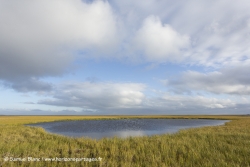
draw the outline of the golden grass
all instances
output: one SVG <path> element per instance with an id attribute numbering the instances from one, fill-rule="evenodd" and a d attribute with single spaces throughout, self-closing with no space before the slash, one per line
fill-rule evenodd
<path id="1" fill-rule="evenodd" d="M 221 167 L 226 166 L 250 166 L 250 117 L 244 116 L 0 116 L 0 166 L 44 166 L 105 166 L 110 167 L 114 166 L 137 167 L 146 166 L 152 167 L 160 166 L 158 167 L 170 166 L 174 167 L 183 166 L 217 166 Z M 132 137 L 124 139 L 118 138 L 106 138 L 99 140 L 94 140 L 86 138 L 71 138 L 53 134 L 46 133 L 42 128 L 24 126 L 24 124 L 42 122 L 65 120 L 96 119 L 121 119 L 123 118 L 160 118 L 213 119 L 226 119 L 233 120 L 222 126 L 206 127 L 183 130 L 174 134 L 170 134 L 140 137 Z M 44 161 L 36 162 L 27 161 L 27 157 L 40 158 L 65 158 L 96 158 L 101 157 L 103 161 L 89 162 L 82 161 L 80 162 Z M 26 158 L 26 161 L 15 161 L 17 162 L 4 161 L 5 157 Z"/>

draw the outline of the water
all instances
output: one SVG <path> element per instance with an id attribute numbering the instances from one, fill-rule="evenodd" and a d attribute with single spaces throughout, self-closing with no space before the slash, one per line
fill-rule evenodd
<path id="1" fill-rule="evenodd" d="M 115 136 L 123 138 L 131 136 L 141 136 L 161 134 L 168 133 L 174 133 L 182 129 L 199 127 L 206 126 L 211 126 L 222 125 L 229 120 L 218 120 L 196 119 L 120 119 L 118 120 L 87 120 L 67 121 L 49 122 L 45 123 L 29 124 L 28 126 L 42 127 L 48 132 L 67 136 L 74 137 L 87 137 L 95 139 L 99 139 L 105 137 L 113 137 Z"/>

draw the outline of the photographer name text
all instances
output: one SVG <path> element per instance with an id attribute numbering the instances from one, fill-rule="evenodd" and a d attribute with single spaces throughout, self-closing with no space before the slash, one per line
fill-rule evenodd
<path id="1" fill-rule="evenodd" d="M 64 158 L 55 157 L 51 158 L 43 157 L 38 158 L 34 157 L 27 157 L 23 158 L 13 157 L 6 157 L 5 156 L 4 161 L 9 161 L 11 162 L 22 161 L 22 162 L 27 161 L 32 162 L 37 161 L 35 162 L 44 161 L 50 161 L 50 162 L 52 161 L 61 162 L 59 161 L 64 162 L 79 162 L 84 161 L 89 162 L 100 161 L 103 159 L 99 157 L 97 158 L 75 158 L 69 157 L 71 158 L 62 157 Z"/>

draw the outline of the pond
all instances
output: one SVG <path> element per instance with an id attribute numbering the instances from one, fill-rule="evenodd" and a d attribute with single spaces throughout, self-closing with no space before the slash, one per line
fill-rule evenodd
<path id="1" fill-rule="evenodd" d="M 118 119 L 116 120 L 86 120 L 64 121 L 51 122 L 32 124 L 27 125 L 29 126 L 42 127 L 48 132 L 67 136 L 74 137 L 87 137 L 95 139 L 99 139 L 105 137 L 113 137 L 115 136 L 123 138 L 133 136 L 140 136 L 161 134 L 168 133 L 174 133 L 182 129 L 192 128 L 206 126 L 213 126 L 222 125 L 229 120 L 219 120 L 197 119 Z"/>

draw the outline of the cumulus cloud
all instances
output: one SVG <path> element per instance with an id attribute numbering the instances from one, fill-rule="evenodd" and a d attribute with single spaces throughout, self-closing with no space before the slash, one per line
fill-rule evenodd
<path id="1" fill-rule="evenodd" d="M 37 103 L 42 104 L 59 106 L 74 107 L 80 107 L 84 109 L 97 109 L 97 110 L 101 109 L 122 108 L 131 108 L 140 106 L 143 100 L 144 96 L 143 91 L 146 86 L 142 84 L 130 83 L 112 83 L 86 82 L 81 83 L 72 83 L 64 84 L 57 89 L 53 94 L 53 99 L 48 99 L 40 101 Z"/>
<path id="2" fill-rule="evenodd" d="M 16 0 L 10 1 L 1 0 L 0 13 L 0 22 L 1 26 L 0 33 L 0 78 L 5 79 L 20 76 L 30 76 L 35 77 L 57 75 L 65 71 L 65 67 L 74 60 L 77 53 L 89 53 L 84 57 L 91 57 L 94 55 L 101 57 L 108 55 L 103 53 L 104 50 L 113 50 L 114 54 L 107 54 L 113 57 L 122 57 L 121 54 L 127 59 L 134 59 L 139 56 L 140 60 L 153 62 L 157 61 L 161 63 L 168 61 L 181 61 L 181 63 L 205 65 L 210 66 L 249 59 L 250 51 L 249 47 L 250 42 L 249 37 L 250 14 L 249 10 L 250 4 L 245 0 L 239 3 L 232 0 L 226 1 L 218 1 L 214 0 L 208 1 L 175 1 L 151 0 L 146 2 L 142 1 L 102 1 L 58 0 L 51 1 L 47 0 L 32 1 L 30 0 L 22 2 Z M 93 52 L 97 52 L 97 54 L 90 54 Z"/>
<path id="3" fill-rule="evenodd" d="M 143 51 L 146 55 L 148 60 L 153 61 L 160 61 L 184 59 L 182 58 L 178 58 L 178 57 L 181 51 L 182 50 L 188 47 L 189 43 L 189 39 L 188 36 L 182 35 L 180 34 L 169 25 L 167 24 L 162 25 L 162 24 L 159 18 L 154 16 L 149 16 L 149 17 L 145 19 L 142 26 L 137 32 L 135 39 L 136 46 L 139 50 Z"/>
<path id="4" fill-rule="evenodd" d="M 250 13 L 248 9 L 250 5 L 247 1 L 244 0 L 240 3 L 234 3 L 236 2 L 231 0 L 227 1 L 218 1 L 214 0 L 210 1 L 198 1 L 193 0 L 184 2 L 176 12 L 169 22 L 175 29 L 182 33 L 186 33 L 190 36 L 192 48 L 188 51 L 186 53 L 189 58 L 188 63 L 193 64 L 198 64 L 204 66 L 216 66 L 227 65 L 227 63 L 232 63 L 236 61 L 243 61 L 250 58 L 249 39 L 250 32 L 248 24 L 249 24 Z"/>
<path id="5" fill-rule="evenodd" d="M 221 65 L 226 65 L 235 61 L 243 61 L 250 58 L 249 40 L 250 34 L 249 24 L 250 12 L 249 13 L 250 4 L 247 0 L 243 0 L 240 4 L 232 0 L 226 1 L 219 1 L 215 0 L 207 1 L 198 1 L 194 0 L 184 1 L 179 0 L 175 1 L 165 0 L 150 0 L 146 2 L 142 1 L 129 1 L 111 1 L 111 3 L 118 7 L 120 14 L 123 19 L 128 34 L 135 34 L 137 43 L 138 43 L 137 48 L 144 52 L 130 55 L 133 55 L 129 58 L 138 56 L 143 58 L 140 60 L 154 61 L 158 60 L 161 64 L 167 61 L 172 61 L 172 59 L 181 60 L 180 63 L 187 64 L 217 67 Z M 182 54 L 175 54 L 179 51 Z M 155 55 L 150 57 L 149 55 Z"/>
<path id="6" fill-rule="evenodd" d="M 75 60 L 77 53 L 86 53 L 83 57 L 91 57 L 95 56 L 102 57 L 109 56 L 123 58 L 131 60 L 138 58 L 142 61 L 165 63 L 167 61 L 177 61 L 182 63 L 203 65 L 208 66 L 214 66 L 220 64 L 226 65 L 231 62 L 249 59 L 250 51 L 249 47 L 250 43 L 249 37 L 250 33 L 249 27 L 250 21 L 249 3 L 245 0 L 241 4 L 231 0 L 227 1 L 196 1 L 192 0 L 183 2 L 181 1 L 159 1 L 151 0 L 146 2 L 142 1 L 102 1 L 58 0 L 51 1 L 47 0 L 32 1 L 30 0 L 22 2 L 17 0 L 9 1 L 1 0 L 0 13 L 0 22 L 1 26 L 0 33 L 0 78 L 6 80 L 16 77 L 22 76 L 27 77 L 54 76 L 65 72 L 68 65 Z M 102 53 L 106 50 L 112 50 L 113 54 L 108 54 Z"/>
<path id="7" fill-rule="evenodd" d="M 92 82 L 83 82 L 81 83 L 71 83 L 63 84 L 56 89 L 52 94 L 54 98 L 50 98 L 38 101 L 38 104 L 57 106 L 69 108 L 74 107 L 80 108 L 84 111 L 96 111 L 97 114 L 136 114 L 134 113 L 143 114 L 153 113 L 158 114 L 179 114 L 187 112 L 193 112 L 191 113 L 201 114 L 205 111 L 210 109 L 213 110 L 232 109 L 237 107 L 240 105 L 245 105 L 249 103 L 249 101 L 241 102 L 237 102 L 228 98 L 211 97 L 207 97 L 202 95 L 195 96 L 183 95 L 172 94 L 164 92 L 159 94 L 154 92 L 151 97 L 145 93 L 146 86 L 142 84 L 136 83 L 114 83 Z"/>
<path id="8" fill-rule="evenodd" d="M 167 80 L 166 85 L 171 88 L 175 92 L 184 93 L 182 92 L 195 91 L 204 91 L 219 94 L 223 94 L 246 95 L 250 95 L 250 78 L 248 73 L 250 73 L 245 69 L 250 69 L 250 65 L 248 63 L 243 64 L 245 63 L 239 65 L 231 67 L 224 68 L 219 71 L 210 72 L 206 73 L 203 73 L 195 71 L 189 71 L 185 72 L 180 76 L 173 79 L 171 79 Z"/>
<path id="9" fill-rule="evenodd" d="M 10 1 L 0 0 L 0 23 L 1 27 L 0 32 L 0 79 L 9 80 L 16 77 L 29 77 L 52 76 L 60 74 L 64 72 L 69 63 L 73 61 L 75 57 L 75 52 L 87 49 L 88 51 L 93 49 L 102 50 L 113 47 L 116 42 L 116 32 L 117 34 L 116 19 L 108 2 L 100 1 L 95 1 L 91 3 L 85 3 L 80 0 L 40 0 L 36 1 L 28 0 L 23 2 L 16 0 Z"/>

